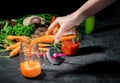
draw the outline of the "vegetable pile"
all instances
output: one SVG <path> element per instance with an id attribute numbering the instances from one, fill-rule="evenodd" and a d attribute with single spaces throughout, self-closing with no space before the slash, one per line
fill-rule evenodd
<path id="1" fill-rule="evenodd" d="M 10 45 L 15 42 L 12 42 L 6 39 L 6 38 L 8 35 L 19 36 L 26 36 L 31 37 L 33 33 L 34 33 L 36 28 L 34 24 L 29 24 L 28 26 L 24 26 L 23 24 L 23 20 L 29 16 L 30 16 L 32 15 L 27 15 L 23 17 L 18 19 L 12 19 L 2 20 L 4 19 L 0 20 L 0 43 L 1 45 L 4 44 L 8 44 Z M 35 15 L 44 19 L 45 19 L 45 24 L 48 25 L 48 24 L 51 20 L 51 19 L 54 14 L 37 14 L 39 15 Z"/>
<path id="2" fill-rule="evenodd" d="M 73 47 L 76 40 L 77 42 L 78 38 L 77 36 L 75 27 L 74 27 L 70 30 L 64 34 L 62 35 L 60 43 L 61 43 L 61 47 L 59 48 L 54 44 L 53 45 L 55 36 L 58 31 L 60 27 L 59 25 L 55 26 L 55 29 L 53 30 L 47 30 L 48 26 L 56 19 L 57 15 L 51 14 L 40 14 L 36 15 L 28 15 L 24 17 L 19 19 L 5 20 L 1 20 L 0 23 L 0 36 L 1 40 L 0 41 L 0 45 L 3 49 L 0 51 L 3 52 L 10 51 L 10 53 L 8 57 L 13 57 L 17 55 L 20 51 L 20 46 L 21 42 L 28 41 L 26 40 L 31 40 L 31 44 L 38 43 L 39 48 L 40 52 L 42 55 L 46 55 L 47 51 L 52 47 L 56 48 L 60 50 L 61 52 L 59 55 L 62 53 L 66 54 L 67 55 L 74 55 L 78 52 L 74 53 L 69 51 L 73 51 L 65 47 L 62 46 L 65 46 L 65 42 L 64 44 L 63 41 L 67 41 L 68 40 L 73 41 L 74 39 L 74 42 L 70 42 L 72 43 L 73 46 L 69 47 L 69 48 L 74 49 Z M 78 50 L 80 44 L 78 42 L 77 45 L 76 50 Z M 67 50 L 66 52 L 64 51 Z"/>
<path id="3" fill-rule="evenodd" d="M 52 16 L 56 15 L 54 14 L 48 14 L 44 13 L 46 14 L 31 15 L 27 15 L 23 17 L 16 19 L 1 19 L 0 22 L 0 52 L 4 52 L 4 50 L 6 47 L 16 43 L 16 41 L 11 41 L 7 39 L 7 36 L 11 36 L 9 35 L 14 36 L 26 36 L 32 38 L 32 36 L 35 36 L 38 31 L 38 30 L 35 29 L 39 29 L 39 33 L 41 29 L 37 27 L 42 27 L 42 29 L 43 30 L 44 28 L 43 27 L 46 27 L 45 30 L 47 29 L 47 25 L 48 26 L 51 20 Z M 31 17 L 29 16 L 36 16 L 41 18 L 44 19 L 44 26 L 42 25 L 36 26 L 34 23 L 28 24 L 26 27 L 23 23 L 23 22 L 27 17 Z"/>

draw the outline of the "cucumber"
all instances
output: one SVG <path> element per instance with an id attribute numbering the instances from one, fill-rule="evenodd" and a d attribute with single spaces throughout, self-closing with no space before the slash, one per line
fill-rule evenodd
<path id="1" fill-rule="evenodd" d="M 88 17 L 85 21 L 85 32 L 86 34 L 90 34 L 94 31 L 95 23 L 95 16 L 92 16 Z"/>

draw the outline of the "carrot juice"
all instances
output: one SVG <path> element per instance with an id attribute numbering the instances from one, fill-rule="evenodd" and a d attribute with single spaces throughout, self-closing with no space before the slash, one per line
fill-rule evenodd
<path id="1" fill-rule="evenodd" d="M 34 60 L 30 60 L 28 64 L 28 61 L 22 62 L 20 64 L 20 69 L 23 76 L 30 78 L 36 77 L 41 74 L 41 67 L 39 62 Z"/>
<path id="2" fill-rule="evenodd" d="M 36 56 L 38 55 L 38 51 L 37 47 L 29 44 L 29 43 L 24 42 L 21 44 L 20 59 L 20 68 L 21 74 L 25 77 L 29 78 L 33 78 L 39 76 L 41 73 L 41 71 L 42 67 L 41 69 L 40 57 Z"/>
<path id="3" fill-rule="evenodd" d="M 76 55 L 77 54 L 79 49 L 80 43 L 78 42 L 73 43 L 72 40 L 67 40 L 69 41 L 63 41 L 62 43 L 63 45 L 61 47 L 62 52 L 67 55 Z"/>

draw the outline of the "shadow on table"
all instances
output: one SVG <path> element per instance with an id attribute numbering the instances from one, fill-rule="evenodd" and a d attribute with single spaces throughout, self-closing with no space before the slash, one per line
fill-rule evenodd
<path id="1" fill-rule="evenodd" d="M 87 66 L 82 67 L 82 72 L 88 74 L 119 74 L 120 76 L 120 69 L 119 65 L 120 67 L 120 62 L 114 61 L 100 61 L 102 62 L 98 62 L 86 65 Z"/>
<path id="2" fill-rule="evenodd" d="M 85 47 L 80 47 L 79 50 L 78 55 L 83 55 L 93 53 L 99 53 L 104 51 L 105 47 L 99 46 L 83 46 Z"/>
<path id="3" fill-rule="evenodd" d="M 62 70 L 64 71 L 58 70 L 48 69 L 44 70 L 42 74 L 39 76 L 33 79 L 29 79 L 32 80 L 42 80 L 40 79 L 44 80 L 50 78 L 48 79 L 61 78 L 65 76 L 70 76 L 68 75 L 72 76 L 76 76 L 77 74 L 77 76 L 85 74 L 86 76 L 86 74 L 89 75 L 120 75 L 120 69 L 119 65 L 120 67 L 120 62 L 114 61 L 98 61 L 100 62 L 95 62 L 87 64 L 74 66 L 71 66 L 76 64 L 66 63 L 64 63 L 69 65 L 69 67 L 74 67 L 72 69 L 70 68 L 70 71 L 69 69 L 67 70 Z M 80 48 L 79 54 L 83 55 L 91 53 L 98 53 L 104 51 L 105 48 L 100 46 L 87 46 L 89 47 L 84 47 Z M 50 72 L 48 73 L 52 75 L 49 77 L 50 76 L 45 76 L 47 75 L 46 72 Z"/>
<path id="4" fill-rule="evenodd" d="M 68 75 L 73 75 L 73 76 L 77 75 L 77 76 L 85 74 L 83 75 L 97 75 L 95 76 L 100 75 L 110 75 L 108 76 L 115 75 L 120 75 L 120 69 L 119 65 L 120 67 L 120 62 L 112 61 L 102 61 L 100 62 L 96 62 L 91 64 L 87 64 L 87 65 L 81 67 L 81 66 L 74 68 L 75 69 L 68 71 L 70 70 L 66 71 L 62 72 L 64 71 L 56 73 L 55 77 L 60 77 Z"/>
<path id="5" fill-rule="evenodd" d="M 102 27 L 102 26 L 99 28 L 95 28 L 94 32 L 93 33 L 93 34 L 98 33 L 105 31 L 111 30 L 115 29 L 120 28 L 120 24 L 113 24 L 111 25 L 107 25 Z"/>

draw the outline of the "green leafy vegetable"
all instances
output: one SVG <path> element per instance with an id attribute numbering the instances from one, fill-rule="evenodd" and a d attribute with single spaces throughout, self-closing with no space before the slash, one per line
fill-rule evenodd
<path id="1" fill-rule="evenodd" d="M 14 26 L 10 25 L 9 21 L 6 20 L 4 24 L 4 26 L 5 27 L 1 28 L 0 35 L 0 40 L 1 38 L 0 42 L 2 43 L 6 43 L 10 45 L 13 43 L 13 42 L 6 39 L 7 36 L 10 35 L 19 35 L 17 36 L 21 35 L 19 36 L 25 36 L 32 37 L 30 36 L 34 33 L 35 27 L 34 29 L 34 25 L 31 25 L 33 24 L 26 26 L 21 25 L 23 24 L 18 23 Z"/>
<path id="2" fill-rule="evenodd" d="M 5 38 L 9 35 L 11 35 L 26 36 L 31 37 L 35 30 L 35 26 L 33 24 L 27 25 L 29 26 L 24 26 L 23 24 L 23 20 L 27 17 L 32 15 L 31 13 L 30 15 L 26 15 L 20 18 L 16 19 L 14 19 L 14 21 L 16 24 L 14 26 L 10 24 L 12 23 L 9 22 L 9 20 L 0 20 L 0 26 L 4 26 L 1 28 L 0 29 L 0 43 L 4 44 L 5 43 L 11 45 L 15 42 L 14 41 L 10 41 Z M 44 13 L 42 14 L 36 14 L 39 16 L 43 18 L 44 18 L 46 23 L 50 23 L 51 20 L 53 16 L 57 16 L 59 15 L 51 14 Z"/>

